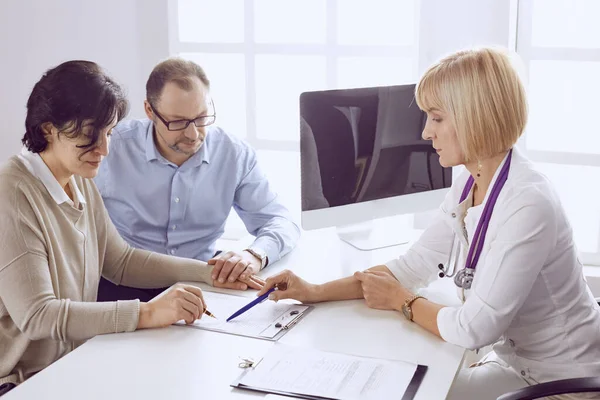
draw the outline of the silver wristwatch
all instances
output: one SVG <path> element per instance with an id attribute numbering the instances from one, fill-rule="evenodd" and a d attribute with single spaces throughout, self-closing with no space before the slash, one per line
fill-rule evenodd
<path id="1" fill-rule="evenodd" d="M 267 264 L 268 258 L 267 260 L 267 255 L 265 251 L 259 248 L 255 247 L 251 248 L 247 248 L 243 250 L 248 252 L 257 258 L 261 261 L 261 265 L 260 269 L 262 270 Z"/>

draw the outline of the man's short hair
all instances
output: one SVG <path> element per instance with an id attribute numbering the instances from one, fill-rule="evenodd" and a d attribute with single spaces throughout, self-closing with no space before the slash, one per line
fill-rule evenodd
<path id="1" fill-rule="evenodd" d="M 167 83 L 172 82 L 182 89 L 188 91 L 192 90 L 192 78 L 197 77 L 210 90 L 210 83 L 202 67 L 192 61 L 186 60 L 176 57 L 172 57 L 161 62 L 154 67 L 146 83 L 146 98 L 153 106 L 157 104 L 164 88 Z"/>

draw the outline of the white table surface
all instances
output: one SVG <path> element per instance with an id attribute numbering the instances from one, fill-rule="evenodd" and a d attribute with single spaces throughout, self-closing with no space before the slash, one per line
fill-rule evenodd
<path id="1" fill-rule="evenodd" d="M 184 327 L 173 326 L 168 328 L 98 336 L 50 366 L 4 396 L 2 400 L 41 399 L 81 400 L 130 399 L 222 399 L 265 398 L 264 394 L 234 389 L 229 386 L 242 371 L 238 366 L 239 357 L 260 357 L 272 346 L 273 342 Z M 447 343 L 406 320 L 397 312 L 370 309 L 360 300 L 316 304 L 307 316 L 279 340 L 286 344 L 364 356 L 403 360 L 427 365 L 429 368 L 416 396 L 417 400 L 444 399 L 462 361 L 464 349 Z M 262 275 L 267 276 L 286 268 L 292 269 L 308 281 L 321 282 L 346 276 L 354 272 L 386 261 L 405 251 L 406 246 L 398 246 L 370 252 L 360 252 L 338 239 L 333 228 L 315 231 L 304 232 L 297 249 L 280 261 L 264 270 Z M 457 302 L 449 278 L 435 283 L 426 291 L 429 298 L 447 304 Z M 245 239 L 228 247 L 243 247 Z M 254 296 L 255 291 L 247 291 L 245 295 Z M 221 242 L 222 247 L 228 246 L 228 242 Z"/>

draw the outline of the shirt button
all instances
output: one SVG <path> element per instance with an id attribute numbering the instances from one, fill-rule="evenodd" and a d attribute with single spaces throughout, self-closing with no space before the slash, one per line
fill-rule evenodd
<path id="1" fill-rule="evenodd" d="M 174 255 L 175 254 L 175 250 L 173 249 L 171 249 L 170 252 L 171 255 Z"/>
<path id="2" fill-rule="evenodd" d="M 453 219 L 454 218 L 456 217 L 456 213 L 452 213 L 451 215 Z"/>
<path id="3" fill-rule="evenodd" d="M 176 197 L 175 200 L 176 203 L 179 203 L 180 202 L 180 198 L 178 197 Z"/>
<path id="4" fill-rule="evenodd" d="M 177 225 L 173 225 L 172 228 L 174 231 L 177 227 Z"/>
<path id="5" fill-rule="evenodd" d="M 520 371 L 520 372 L 522 376 L 526 376 L 526 372 L 523 370 Z"/>

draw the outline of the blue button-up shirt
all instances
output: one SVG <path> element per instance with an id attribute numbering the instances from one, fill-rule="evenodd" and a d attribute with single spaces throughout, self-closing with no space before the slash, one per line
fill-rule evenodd
<path id="1" fill-rule="evenodd" d="M 290 213 L 279 201 L 257 163 L 256 153 L 247 143 L 232 136 L 215 126 L 209 128 L 205 141 L 199 151 L 179 167 L 165 159 L 157 150 L 153 137 L 153 124 L 149 119 L 124 121 L 114 129 L 109 154 L 102 163 L 95 181 L 114 224 L 124 239 L 133 246 L 157 252 L 207 261 L 215 254 L 215 241 L 223 234 L 226 221 L 232 207 L 236 210 L 248 230 L 256 239 L 252 246 L 264 250 L 270 263 L 277 261 L 294 247 L 299 237 L 299 228 L 291 219 Z"/>

